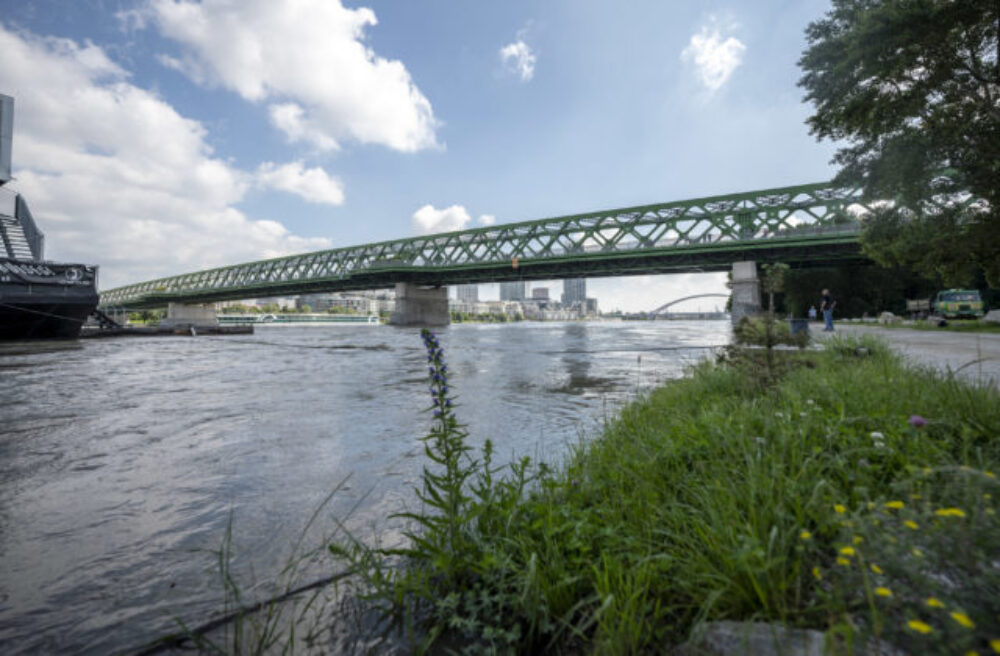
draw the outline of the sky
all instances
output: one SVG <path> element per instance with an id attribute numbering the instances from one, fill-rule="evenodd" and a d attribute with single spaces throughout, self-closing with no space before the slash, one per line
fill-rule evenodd
<path id="1" fill-rule="evenodd" d="M 101 289 L 238 262 L 457 229 L 828 180 L 834 146 L 809 136 L 796 63 L 805 46 L 804 28 L 829 10 L 828 0 L 681 1 L 635 0 L 626 3 L 583 0 L 472 2 L 465 0 L 201 0 L 0 0 L 0 93 L 15 96 L 14 180 L 6 186 L 24 195 L 45 237 L 48 259 L 99 264 Z M 588 295 L 597 297 L 602 310 L 643 311 L 692 293 L 725 292 L 725 273 L 589 279 Z M 498 285 L 483 285 L 480 298 L 498 298 Z M 561 283 L 531 283 L 559 296 Z M 715 299 L 675 309 L 713 308 Z"/>

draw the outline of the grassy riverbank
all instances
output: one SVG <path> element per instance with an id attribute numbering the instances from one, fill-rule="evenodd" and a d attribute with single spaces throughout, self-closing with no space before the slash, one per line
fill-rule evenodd
<path id="1" fill-rule="evenodd" d="M 438 463 L 420 492 L 427 505 L 410 549 L 385 555 L 356 546 L 333 550 L 366 574 L 376 601 L 417 640 L 522 652 L 552 651 L 610 653 L 658 652 L 685 641 L 698 622 L 720 619 L 777 621 L 867 639 L 874 633 L 914 653 L 975 649 L 987 654 L 1000 636 L 1000 574 L 995 563 L 1000 527 L 995 513 L 1000 465 L 1000 399 L 995 393 L 906 367 L 879 341 L 830 341 L 825 351 L 788 355 L 778 374 L 762 375 L 760 364 L 741 358 L 699 365 L 687 378 L 669 384 L 624 409 L 600 437 L 582 446 L 558 472 L 542 470 L 532 484 L 525 463 L 504 480 L 481 459 L 474 463 L 448 406 L 427 442 L 429 455 Z M 441 365 L 434 365 L 436 406 L 443 407 L 448 392 Z M 402 567 L 388 568 L 384 556 L 401 557 Z"/>

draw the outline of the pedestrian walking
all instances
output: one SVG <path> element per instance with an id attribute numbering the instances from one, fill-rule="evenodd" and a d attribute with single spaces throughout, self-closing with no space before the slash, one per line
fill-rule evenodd
<path id="1" fill-rule="evenodd" d="M 825 323 L 824 332 L 834 332 L 833 317 L 833 311 L 836 305 L 836 302 L 830 294 L 829 289 L 823 289 L 820 309 L 823 315 Z"/>
<path id="2" fill-rule="evenodd" d="M 810 321 L 815 321 L 817 318 L 817 310 L 814 304 L 808 310 L 808 317 Z"/>

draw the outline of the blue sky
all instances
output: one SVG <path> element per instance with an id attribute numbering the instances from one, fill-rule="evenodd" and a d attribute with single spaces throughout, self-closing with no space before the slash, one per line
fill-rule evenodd
<path id="1" fill-rule="evenodd" d="M 809 111 L 796 84 L 806 25 L 829 9 L 826 0 L 731 2 L 595 2 L 580 0 L 481 2 L 407 0 L 343 4 L 338 0 L 90 0 L 43 2 L 0 0 L 0 91 L 16 98 L 13 188 L 24 193 L 48 239 L 49 258 L 100 263 L 102 288 L 253 259 L 438 231 L 822 180 L 832 178 L 832 145 L 815 143 L 803 123 Z M 724 276 L 708 274 L 590 280 L 589 289 L 604 309 L 647 310 L 687 293 L 724 291 Z M 484 286 L 485 297 L 496 297 L 495 286 Z"/>

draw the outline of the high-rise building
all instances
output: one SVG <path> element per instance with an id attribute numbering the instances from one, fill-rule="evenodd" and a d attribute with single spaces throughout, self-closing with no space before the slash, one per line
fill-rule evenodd
<path id="1" fill-rule="evenodd" d="M 465 285 L 460 285 L 456 286 L 456 299 L 461 302 L 468 302 L 473 303 L 478 302 L 478 284 L 467 284 Z"/>
<path id="2" fill-rule="evenodd" d="M 526 297 L 526 287 L 527 283 L 523 281 L 518 281 L 514 282 L 500 282 L 500 301 L 523 301 Z"/>
<path id="3" fill-rule="evenodd" d="M 578 303 L 582 303 L 586 301 L 586 278 L 570 278 L 563 281 L 562 305 L 569 306 Z"/>

